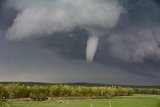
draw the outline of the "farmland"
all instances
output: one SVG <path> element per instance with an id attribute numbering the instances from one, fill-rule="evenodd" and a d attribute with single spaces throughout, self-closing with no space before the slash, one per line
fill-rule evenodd
<path id="1" fill-rule="evenodd" d="M 67 100 L 68 99 L 62 100 L 53 99 L 50 101 L 40 101 L 42 102 L 37 101 L 25 102 L 20 102 L 14 101 L 10 103 L 6 102 L 5 101 L 3 107 L 111 107 L 109 106 L 114 107 L 160 107 L 160 96 L 158 95 L 144 95 L 136 94 L 138 95 L 129 96 L 115 97 L 111 99 L 85 99 Z M 63 101 L 63 103 L 60 103 L 60 101 Z"/>
<path id="2" fill-rule="evenodd" d="M 1 84 L 0 87 L 0 107 L 160 107 L 160 89 L 155 87 L 151 88 L 132 88 L 128 87 L 110 86 L 80 86 L 60 85 L 51 85 L 47 86 L 37 85 L 32 86 L 22 85 L 13 83 L 11 84 Z"/>

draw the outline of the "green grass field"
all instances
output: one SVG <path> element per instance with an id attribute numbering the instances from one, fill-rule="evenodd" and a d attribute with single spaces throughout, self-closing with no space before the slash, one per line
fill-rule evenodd
<path id="1" fill-rule="evenodd" d="M 35 101 L 31 102 L 13 102 L 9 104 L 10 103 L 4 103 L 6 104 L 1 107 L 160 107 L 160 96 L 152 95 L 135 95 L 131 97 L 117 97 L 113 99 L 91 99 L 75 100 L 63 100 L 63 103 L 59 103 L 59 100 L 48 101 L 38 102 Z"/>

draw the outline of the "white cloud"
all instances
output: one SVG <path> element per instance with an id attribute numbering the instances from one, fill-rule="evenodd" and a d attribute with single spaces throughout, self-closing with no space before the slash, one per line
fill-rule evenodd
<path id="1" fill-rule="evenodd" d="M 122 60 L 129 62 L 143 62 L 145 58 L 154 59 L 152 60 L 158 61 L 160 58 L 160 27 L 158 26 L 154 26 L 154 28 L 150 27 L 146 28 L 136 26 L 138 27 L 132 29 L 132 27 L 128 29 L 124 32 L 119 32 L 114 34 L 110 36 L 109 37 L 107 41 L 109 42 L 111 47 L 110 48 L 110 52 L 116 57 Z"/>
<path id="2" fill-rule="evenodd" d="M 89 30 L 90 29 L 97 27 L 110 28 L 114 27 L 117 23 L 121 14 L 123 9 L 119 4 L 117 0 L 105 0 L 107 1 L 101 0 L 103 1 L 95 0 L 77 0 L 79 1 L 71 0 L 45 0 L 47 1 L 40 0 L 36 1 L 36 0 L 33 1 L 29 0 L 17 0 L 15 1 L 8 1 L 8 7 L 12 7 L 20 11 L 20 12 L 14 21 L 13 25 L 8 29 L 8 38 L 13 39 L 22 39 L 27 37 L 36 36 L 43 36 L 47 34 L 51 34 L 55 32 L 66 32 L 74 30 L 72 29 L 74 28 L 78 26 L 78 27 Z"/>

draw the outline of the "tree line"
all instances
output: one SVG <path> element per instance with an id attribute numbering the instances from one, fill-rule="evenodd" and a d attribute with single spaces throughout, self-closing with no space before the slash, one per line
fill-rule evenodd
<path id="1" fill-rule="evenodd" d="M 31 98 L 34 100 L 42 100 L 48 97 L 82 97 L 101 98 L 111 98 L 115 96 L 130 96 L 134 94 L 160 94 L 160 89 L 152 89 L 140 88 L 142 89 L 136 88 L 137 89 L 132 88 L 118 87 L 114 86 L 110 87 L 104 86 L 78 86 L 60 85 L 42 86 L 34 85 L 36 86 L 28 86 L 16 84 L 11 84 L 3 85 L 5 84 L 0 84 L 0 98 L 10 99 L 23 98 Z"/>
<path id="2" fill-rule="evenodd" d="M 134 93 L 137 94 L 147 94 L 160 95 L 160 88 L 134 88 Z"/>

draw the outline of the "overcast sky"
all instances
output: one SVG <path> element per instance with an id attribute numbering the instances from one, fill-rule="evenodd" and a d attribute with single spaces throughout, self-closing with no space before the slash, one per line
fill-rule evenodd
<path id="1" fill-rule="evenodd" d="M 77 0 L 79 1 L 71 0 L 1 0 L 0 3 L 0 81 L 23 81 L 46 82 L 91 82 L 112 84 L 135 85 L 160 85 L 160 0 Z"/>

